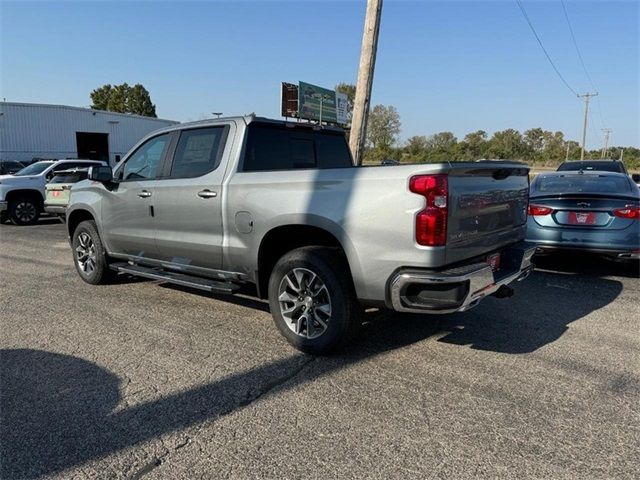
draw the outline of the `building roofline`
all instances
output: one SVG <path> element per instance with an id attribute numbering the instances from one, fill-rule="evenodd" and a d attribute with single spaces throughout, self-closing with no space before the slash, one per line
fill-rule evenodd
<path id="1" fill-rule="evenodd" d="M 52 104 L 29 103 L 23 102 L 15 102 L 1 101 L 0 105 L 32 107 L 56 108 L 60 108 L 72 110 L 77 110 L 87 112 L 98 113 L 119 116 L 127 118 L 138 118 L 152 121 L 173 122 L 176 124 L 180 123 L 179 121 L 145 116 L 134 114 L 122 113 L 89 108 L 66 105 Z"/>

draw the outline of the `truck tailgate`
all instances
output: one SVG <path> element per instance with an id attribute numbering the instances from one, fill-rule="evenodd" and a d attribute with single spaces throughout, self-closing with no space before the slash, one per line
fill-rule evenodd
<path id="1" fill-rule="evenodd" d="M 529 187 L 528 166 L 512 162 L 477 162 L 471 163 L 451 164 L 449 175 L 448 221 L 447 232 L 446 257 L 447 263 L 453 263 L 482 255 L 497 250 L 502 247 L 525 238 Z"/>

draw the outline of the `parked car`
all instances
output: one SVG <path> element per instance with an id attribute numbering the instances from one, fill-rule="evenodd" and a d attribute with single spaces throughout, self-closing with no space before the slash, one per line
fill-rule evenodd
<path id="1" fill-rule="evenodd" d="M 47 213 L 58 216 L 62 219 L 65 219 L 66 210 L 69 199 L 71 186 L 78 182 L 87 179 L 88 167 L 82 168 L 74 168 L 57 172 L 50 182 L 45 186 L 45 196 L 44 209 Z"/>
<path id="2" fill-rule="evenodd" d="M 0 160 L 0 175 L 8 175 L 13 174 L 25 167 L 21 162 L 8 160 Z"/>
<path id="3" fill-rule="evenodd" d="M 600 160 L 576 160 L 566 161 L 559 165 L 556 171 L 600 171 L 615 172 L 627 174 L 627 171 L 623 162 L 619 160 L 607 159 Z"/>
<path id="4" fill-rule="evenodd" d="M 106 162 L 87 160 L 65 159 L 54 161 L 42 161 L 34 163 L 11 175 L 0 175 L 0 221 L 9 219 L 17 225 L 27 225 L 35 223 L 43 211 L 46 185 L 54 176 L 57 172 L 75 167 L 106 166 Z"/>
<path id="5" fill-rule="evenodd" d="M 527 232 L 527 240 L 537 243 L 541 252 L 550 252 L 560 250 L 576 250 L 600 253 L 616 259 L 640 259 L 640 192 L 627 174 L 601 171 L 580 171 L 578 172 L 552 172 L 538 174 L 531 185 L 530 203 L 528 209 L 529 216 Z"/>
<path id="6" fill-rule="evenodd" d="M 344 345 L 359 328 L 362 306 L 386 307 L 403 312 L 442 314 L 471 309 L 487 296 L 510 297 L 510 284 L 530 274 L 535 246 L 524 242 L 527 213 L 529 167 L 509 161 L 481 164 L 470 162 L 411 165 L 354 167 L 343 129 L 255 118 L 251 116 L 182 124 L 155 132 L 137 144 L 112 172 L 108 167 L 91 167 L 88 181 L 73 185 L 67 213 L 67 224 L 75 267 L 83 280 L 94 285 L 107 282 L 115 271 L 230 295 L 244 284 L 255 284 L 259 297 L 268 298 L 275 325 L 290 343 L 304 352 L 324 353 Z"/>

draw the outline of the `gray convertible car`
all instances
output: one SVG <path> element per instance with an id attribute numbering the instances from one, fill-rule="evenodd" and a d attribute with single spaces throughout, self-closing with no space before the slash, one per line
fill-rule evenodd
<path id="1" fill-rule="evenodd" d="M 556 250 L 580 250 L 603 254 L 616 259 L 640 259 L 640 191 L 627 174 L 600 171 L 559 171 L 540 174 L 534 179 L 531 185 L 528 211 L 527 240 L 537 243 L 539 252 L 548 252 Z"/>

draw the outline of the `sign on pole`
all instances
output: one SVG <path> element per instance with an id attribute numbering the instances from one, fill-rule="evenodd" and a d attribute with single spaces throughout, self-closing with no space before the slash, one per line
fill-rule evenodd
<path id="1" fill-rule="evenodd" d="M 298 85 L 283 82 L 281 92 L 281 108 L 282 116 L 336 124 L 346 124 L 348 120 L 348 102 L 347 95 L 304 82 L 300 81 Z"/>

